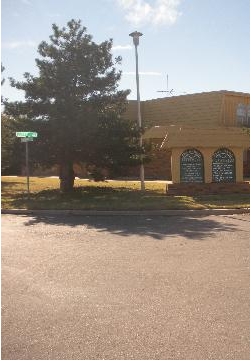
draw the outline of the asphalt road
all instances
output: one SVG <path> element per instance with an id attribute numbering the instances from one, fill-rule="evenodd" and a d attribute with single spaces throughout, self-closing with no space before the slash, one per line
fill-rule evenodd
<path id="1" fill-rule="evenodd" d="M 130 217 L 30 216 L 2 215 L 2 359 L 159 359 L 249 359 L 249 214 L 228 216 L 186 217 Z"/>

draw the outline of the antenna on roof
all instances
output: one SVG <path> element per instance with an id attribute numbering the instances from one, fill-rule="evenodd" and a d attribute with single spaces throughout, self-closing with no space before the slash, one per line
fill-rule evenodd
<path id="1" fill-rule="evenodd" d="M 167 90 L 160 90 L 156 92 L 169 93 L 171 96 L 173 93 L 174 89 L 171 89 L 169 92 L 168 87 L 168 73 L 167 76 Z"/>

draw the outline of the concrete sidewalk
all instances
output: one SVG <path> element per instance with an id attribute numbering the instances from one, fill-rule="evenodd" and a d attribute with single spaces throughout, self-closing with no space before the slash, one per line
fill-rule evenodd
<path id="1" fill-rule="evenodd" d="M 239 214 L 250 213 L 250 208 L 241 208 L 237 209 L 212 209 L 190 210 L 140 210 L 122 210 L 118 211 L 114 210 L 36 210 L 14 209 L 2 209 L 0 213 L 4 214 L 29 215 L 63 215 L 92 216 L 164 216 L 197 216 L 220 215 L 224 215 Z"/>

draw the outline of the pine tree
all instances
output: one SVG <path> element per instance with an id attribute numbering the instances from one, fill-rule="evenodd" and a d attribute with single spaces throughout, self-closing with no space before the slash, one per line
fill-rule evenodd
<path id="1" fill-rule="evenodd" d="M 38 132 L 36 151 L 37 160 L 42 164 L 50 165 L 59 164 L 60 189 L 64 192 L 71 191 L 74 185 L 74 179 L 73 164 L 79 162 L 88 162 L 115 167 L 120 163 L 126 163 L 136 159 L 135 153 L 139 152 L 137 140 L 139 130 L 135 124 L 123 120 L 120 116 L 125 109 L 126 101 L 129 90 L 118 91 L 118 83 L 121 77 L 121 72 L 116 70 L 116 64 L 120 63 L 122 57 L 113 58 L 111 53 L 112 39 L 98 44 L 92 41 L 92 36 L 86 33 L 86 28 L 81 25 L 81 21 L 71 20 L 66 26 L 61 29 L 56 25 L 52 25 L 53 33 L 50 37 L 50 44 L 44 41 L 40 43 L 38 50 L 40 57 L 35 60 L 38 68 L 38 76 L 34 76 L 29 73 L 24 74 L 24 81 L 16 81 L 11 78 L 11 85 L 16 88 L 25 91 L 25 102 L 5 102 L 5 112 L 14 117 L 22 117 L 26 119 L 33 120 L 34 128 L 30 129 Z M 110 140 L 106 138 L 113 134 Z"/>

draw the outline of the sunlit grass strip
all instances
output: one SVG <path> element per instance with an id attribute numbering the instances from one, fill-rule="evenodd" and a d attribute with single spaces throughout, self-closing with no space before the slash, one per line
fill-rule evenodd
<path id="1" fill-rule="evenodd" d="M 97 182 L 86 180 L 76 179 L 74 183 L 75 188 L 78 187 L 84 187 L 89 186 L 98 188 L 102 187 L 113 188 L 127 188 L 133 190 L 140 190 L 140 181 L 123 181 L 117 180 L 111 181 Z M 37 177 L 30 177 L 30 184 L 31 192 L 35 192 L 47 189 L 59 189 L 59 178 Z M 26 191 L 27 188 L 26 177 L 2 177 L 2 183 L 7 182 L 11 185 L 13 190 L 20 191 Z M 159 183 L 153 181 L 145 182 L 146 190 L 152 190 L 165 193 L 166 181 Z"/>
<path id="2" fill-rule="evenodd" d="M 146 182 L 146 192 L 142 193 L 140 190 L 140 181 L 114 181 L 96 182 L 78 179 L 75 182 L 75 186 L 74 191 L 68 194 L 62 194 L 59 190 L 59 180 L 55 178 L 30 177 L 30 200 L 27 199 L 26 177 L 2 177 L 2 208 L 9 209 L 81 209 L 114 210 L 154 210 L 177 209 L 234 208 L 249 208 L 249 195 L 223 195 L 201 196 L 179 196 L 167 197 L 165 190 L 166 182 Z"/>

